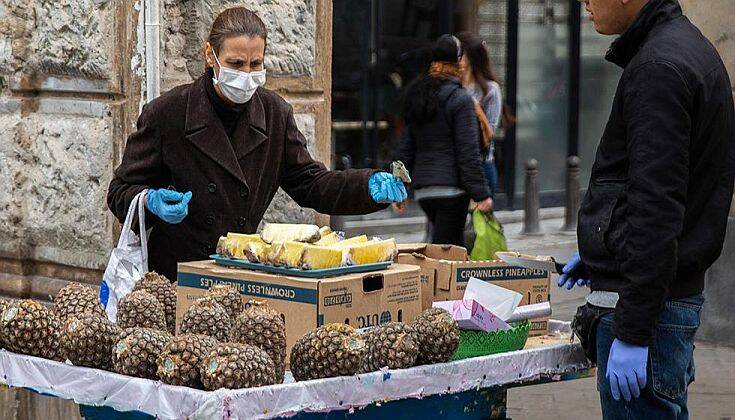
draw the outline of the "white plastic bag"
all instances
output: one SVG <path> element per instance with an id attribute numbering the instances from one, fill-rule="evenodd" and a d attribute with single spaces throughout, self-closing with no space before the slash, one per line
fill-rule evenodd
<path id="1" fill-rule="evenodd" d="M 109 261 L 103 276 L 103 281 L 100 288 L 100 299 L 106 311 L 108 317 L 112 322 L 116 321 L 117 306 L 118 300 L 131 292 L 136 283 L 148 270 L 147 235 L 145 224 L 145 209 L 144 205 L 147 189 L 135 196 L 131 203 L 124 223 L 121 232 L 117 247 L 112 250 Z M 131 227 L 136 210 L 138 214 L 140 236 L 135 234 Z"/>

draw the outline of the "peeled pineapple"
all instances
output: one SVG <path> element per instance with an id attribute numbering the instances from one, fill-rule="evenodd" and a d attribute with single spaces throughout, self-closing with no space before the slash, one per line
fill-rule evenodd
<path id="1" fill-rule="evenodd" d="M 283 266 L 291 268 L 295 268 L 300 266 L 301 258 L 305 248 L 307 247 L 307 243 L 289 241 L 282 244 L 274 245 L 271 253 L 270 262 L 276 266 Z"/>
<path id="2" fill-rule="evenodd" d="M 300 264 L 301 268 L 306 269 L 325 269 L 338 267 L 342 265 L 343 255 L 342 250 L 328 247 L 314 246 L 309 245 L 305 248 L 302 254 Z"/>
<path id="3" fill-rule="evenodd" d="M 333 245 L 339 242 L 341 239 L 340 235 L 336 232 L 332 232 L 325 235 L 323 235 L 321 239 L 315 243 L 315 245 L 324 246 L 328 246 Z"/>
<path id="4" fill-rule="evenodd" d="M 267 223 L 264 228 L 261 234 L 262 241 L 272 244 L 278 242 L 287 242 L 292 241 L 314 243 L 321 239 L 320 229 L 317 225 L 299 224 L 283 224 Z"/>
<path id="5" fill-rule="evenodd" d="M 343 240 L 336 243 L 330 246 L 331 247 L 337 249 L 347 249 L 352 246 L 368 242 L 368 237 L 365 235 L 358 236 Z"/>
<path id="6" fill-rule="evenodd" d="M 265 264 L 269 262 L 268 257 L 272 249 L 271 245 L 261 241 L 262 242 L 253 242 L 249 243 L 244 251 L 245 257 L 251 262 L 257 263 L 261 263 Z"/>
<path id="7" fill-rule="evenodd" d="M 323 237 L 334 232 L 332 230 L 329 226 L 324 226 L 319 229 L 319 231 L 321 236 Z"/>
<path id="8" fill-rule="evenodd" d="M 347 260 L 350 265 L 357 265 L 370 264 L 391 261 L 397 253 L 397 248 L 395 239 L 391 239 L 380 241 L 373 241 L 352 246 L 347 251 Z"/>
<path id="9" fill-rule="evenodd" d="M 264 243 L 257 234 L 242 234 L 229 232 L 227 237 L 220 237 L 217 246 L 217 253 L 226 257 L 243 259 L 247 257 L 247 252 L 251 244 L 264 244 Z"/>

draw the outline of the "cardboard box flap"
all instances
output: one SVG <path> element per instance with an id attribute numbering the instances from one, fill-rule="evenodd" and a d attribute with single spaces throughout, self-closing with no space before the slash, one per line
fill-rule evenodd
<path id="1" fill-rule="evenodd" d="M 466 248 L 461 247 L 454 245 L 444 245 L 420 243 L 413 244 L 399 244 L 398 247 L 399 253 L 420 254 L 432 259 L 452 261 L 467 261 L 468 255 Z"/>

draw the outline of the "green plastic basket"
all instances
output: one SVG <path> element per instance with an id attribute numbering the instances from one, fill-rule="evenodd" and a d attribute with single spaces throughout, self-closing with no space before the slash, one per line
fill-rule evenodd
<path id="1" fill-rule="evenodd" d="M 527 320 L 516 324 L 512 324 L 513 328 L 509 330 L 501 330 L 490 332 L 470 330 L 460 330 L 460 343 L 458 348 L 451 360 L 457 360 L 519 350 L 524 347 L 532 324 Z"/>

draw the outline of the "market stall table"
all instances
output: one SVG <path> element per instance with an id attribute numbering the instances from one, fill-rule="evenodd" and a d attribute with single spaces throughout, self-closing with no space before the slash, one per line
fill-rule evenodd
<path id="1" fill-rule="evenodd" d="M 80 412 L 87 418 L 143 418 L 150 416 L 167 419 L 195 419 L 230 418 L 249 419 L 294 416 L 298 418 L 330 418 L 334 416 L 356 418 L 374 418 L 378 416 L 389 418 L 505 418 L 505 399 L 508 387 L 526 386 L 545 382 L 569 380 L 593 375 L 594 368 L 585 357 L 579 344 L 570 342 L 569 323 L 550 321 L 550 336 L 530 338 L 524 350 L 407 369 L 381 371 L 365 374 L 238 390 L 221 390 L 210 392 L 163 384 L 159 381 L 136 378 L 105 371 L 66 364 L 0 350 L 0 383 L 74 401 L 82 405 Z"/>

